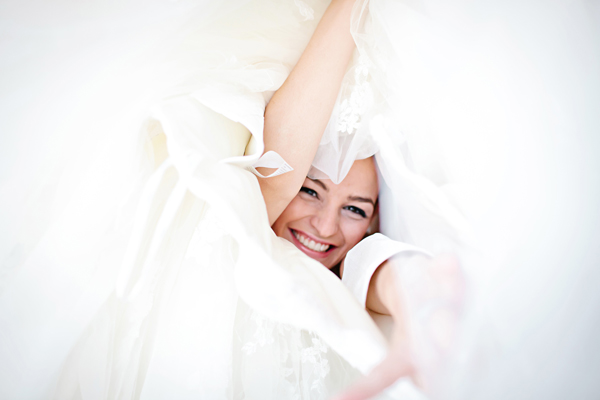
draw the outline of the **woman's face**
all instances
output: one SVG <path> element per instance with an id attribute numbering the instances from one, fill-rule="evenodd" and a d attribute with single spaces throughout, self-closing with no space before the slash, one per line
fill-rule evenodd
<path id="1" fill-rule="evenodd" d="M 303 186 L 300 191 L 272 226 L 276 235 L 288 240 L 310 257 L 320 262 L 328 268 L 332 268 L 344 258 L 347 252 L 363 238 L 374 216 L 378 191 L 377 176 L 373 158 L 355 161 L 344 181 L 337 185 L 330 180 L 314 180 L 306 178 Z"/>

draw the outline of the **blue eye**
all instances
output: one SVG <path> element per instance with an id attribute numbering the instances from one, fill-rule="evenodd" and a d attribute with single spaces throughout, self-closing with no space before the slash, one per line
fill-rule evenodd
<path id="1" fill-rule="evenodd" d="M 357 207 L 353 206 L 347 206 L 343 208 L 349 211 L 359 215 L 364 218 L 366 218 L 366 213 L 361 209 Z"/>
<path id="2" fill-rule="evenodd" d="M 319 197 L 317 192 L 316 191 L 304 186 L 302 188 L 301 186 L 300 192 L 304 192 L 313 197 L 317 198 Z"/>

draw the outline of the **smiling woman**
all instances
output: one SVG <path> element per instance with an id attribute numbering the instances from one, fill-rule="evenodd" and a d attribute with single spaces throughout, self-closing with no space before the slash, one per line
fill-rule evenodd
<path id="1" fill-rule="evenodd" d="M 356 161 L 343 181 L 337 185 L 327 179 L 320 180 L 307 178 L 298 193 L 272 226 L 275 234 L 292 242 L 308 256 L 317 260 L 330 269 L 342 261 L 348 251 L 356 245 L 364 236 L 375 217 L 379 189 L 375 164 L 372 158 Z"/>

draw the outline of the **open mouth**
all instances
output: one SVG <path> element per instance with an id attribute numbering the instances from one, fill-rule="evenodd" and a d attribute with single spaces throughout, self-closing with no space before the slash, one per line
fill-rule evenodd
<path id="1" fill-rule="evenodd" d="M 309 255 L 313 255 L 324 257 L 332 250 L 336 247 L 332 245 L 320 242 L 315 241 L 312 239 L 295 230 L 290 229 L 291 233 L 298 243 L 302 245 L 301 250 L 306 249 L 310 251 Z"/>

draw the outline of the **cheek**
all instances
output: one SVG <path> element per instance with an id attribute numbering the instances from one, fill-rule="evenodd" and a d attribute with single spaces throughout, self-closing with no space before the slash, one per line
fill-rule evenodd
<path id="1" fill-rule="evenodd" d="M 365 235 L 370 223 L 370 220 L 358 221 L 351 220 L 353 221 L 348 221 L 343 224 L 342 229 L 348 250 L 356 245 Z"/>
<path id="2" fill-rule="evenodd" d="M 286 208 L 279 217 L 274 223 L 272 227 L 273 230 L 277 236 L 282 236 L 284 232 L 288 229 L 290 223 L 292 223 L 303 218 L 310 213 L 310 207 L 307 207 L 304 201 L 297 196 Z"/>

